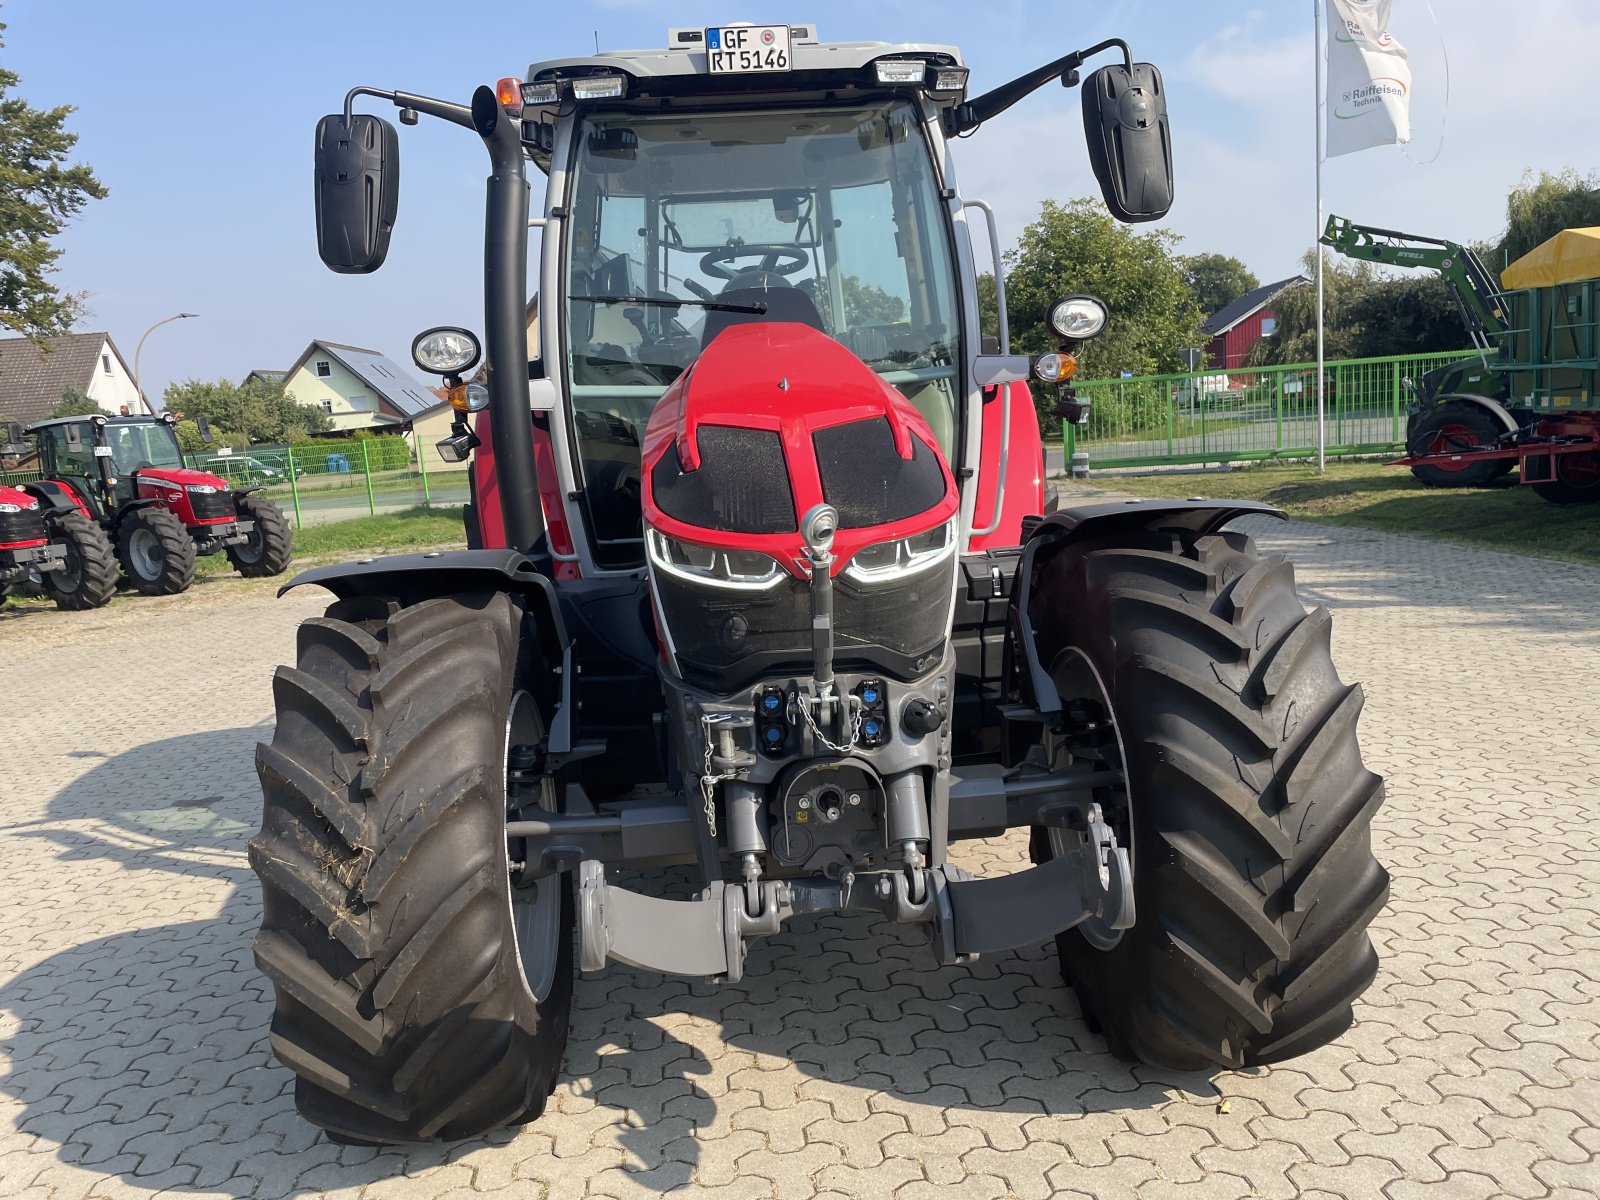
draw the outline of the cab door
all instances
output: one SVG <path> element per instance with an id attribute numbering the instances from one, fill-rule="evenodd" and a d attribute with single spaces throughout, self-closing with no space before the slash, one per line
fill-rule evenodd
<path id="1" fill-rule="evenodd" d="M 90 423 L 85 421 L 51 426 L 41 432 L 41 453 L 46 476 L 56 478 L 68 486 L 98 519 L 105 516 L 103 477 L 101 465 L 94 452 L 94 441 Z"/>

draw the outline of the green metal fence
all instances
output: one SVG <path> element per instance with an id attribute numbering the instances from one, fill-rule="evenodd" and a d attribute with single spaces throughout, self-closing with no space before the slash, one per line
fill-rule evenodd
<path id="1" fill-rule="evenodd" d="M 295 528 L 421 506 L 429 507 L 462 505 L 469 499 L 466 466 L 426 461 L 433 448 L 424 444 L 421 455 L 414 453 L 408 440 L 396 437 L 335 441 L 295 447 L 256 446 L 223 454 L 213 451 L 185 455 L 189 466 L 221 476 L 242 487 L 256 487 L 294 516 Z"/>
<path id="2" fill-rule="evenodd" d="M 1085 450 L 1096 468 L 1315 456 L 1317 445 L 1317 384 L 1315 363 L 1078 382 L 1074 386 L 1080 397 L 1092 401 L 1090 422 L 1086 428 L 1065 427 L 1066 455 Z M 1475 354 L 1474 350 L 1439 354 L 1331 361 L 1324 363 L 1327 455 L 1338 456 L 1394 452 L 1403 446 L 1407 405 L 1412 397 L 1402 380 L 1417 378 L 1434 367 Z"/>

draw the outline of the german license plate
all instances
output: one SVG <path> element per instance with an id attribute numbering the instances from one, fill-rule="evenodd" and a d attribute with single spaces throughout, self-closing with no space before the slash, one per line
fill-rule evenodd
<path id="1" fill-rule="evenodd" d="M 709 28 L 704 32 L 710 73 L 715 74 L 789 71 L 792 65 L 789 27 L 785 25 L 758 26 L 743 25 Z"/>

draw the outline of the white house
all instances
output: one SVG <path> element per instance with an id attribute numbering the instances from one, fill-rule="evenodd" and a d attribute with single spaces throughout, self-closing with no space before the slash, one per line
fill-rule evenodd
<path id="1" fill-rule="evenodd" d="M 42 419 L 62 401 L 63 393 L 72 392 L 88 397 L 109 415 L 129 414 L 140 415 L 152 411 L 141 397 L 133 375 L 109 334 L 102 332 L 66 334 L 50 340 L 44 352 L 28 338 L 0 338 L 0 419 L 15 420 L 25 425 Z"/>
<path id="2" fill-rule="evenodd" d="M 285 374 L 286 395 L 296 403 L 320 409 L 332 419 L 334 431 L 399 427 L 438 404 L 440 398 L 397 364 L 376 351 L 318 339 L 313 341 Z"/>

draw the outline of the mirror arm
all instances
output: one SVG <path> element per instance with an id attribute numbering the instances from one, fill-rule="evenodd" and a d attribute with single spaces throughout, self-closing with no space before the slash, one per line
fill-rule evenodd
<path id="1" fill-rule="evenodd" d="M 470 107 L 464 105 L 400 91 L 389 91 L 362 86 L 351 89 L 345 98 L 344 113 L 346 124 L 350 120 L 353 110 L 353 102 L 357 96 L 366 95 L 391 101 L 397 108 L 410 109 L 451 122 L 469 129 L 475 128 Z"/>
<path id="2" fill-rule="evenodd" d="M 1132 70 L 1131 50 L 1123 39 L 1111 38 L 1082 50 L 1078 50 L 968 101 L 945 110 L 943 121 L 947 135 L 960 136 L 973 130 L 986 121 L 996 116 L 1053 79 L 1063 79 L 1063 86 L 1071 86 L 1078 81 L 1069 77 L 1089 58 L 1114 46 L 1122 51 L 1128 70 Z"/>

